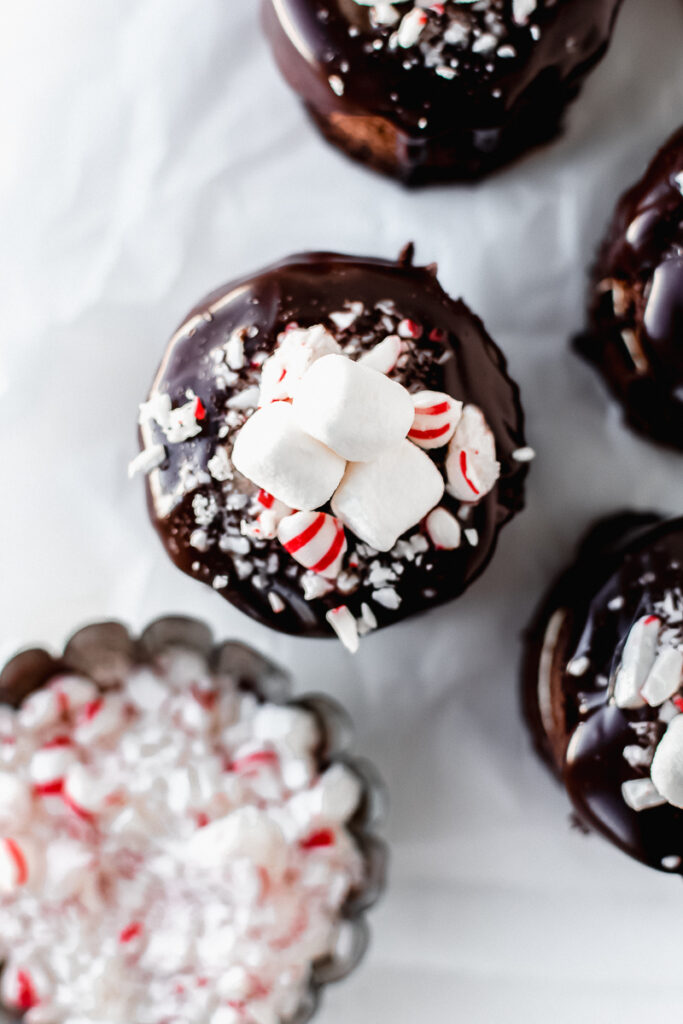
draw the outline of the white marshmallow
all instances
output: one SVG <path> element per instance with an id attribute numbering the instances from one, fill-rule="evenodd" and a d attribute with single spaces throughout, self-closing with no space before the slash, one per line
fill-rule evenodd
<path id="1" fill-rule="evenodd" d="M 642 697 L 649 706 L 656 707 L 660 706 L 678 691 L 683 681 L 683 653 L 674 647 L 666 646 L 660 650 L 641 690 Z"/>
<path id="2" fill-rule="evenodd" d="M 279 877 L 285 868 L 287 852 L 287 845 L 281 830 L 268 814 L 254 807 L 248 806 L 237 809 L 226 817 L 213 822 L 197 832 L 188 845 L 188 854 L 199 866 L 209 869 L 220 869 L 232 858 L 242 857 L 263 868 L 272 876 Z"/>
<path id="3" fill-rule="evenodd" d="M 306 568 L 329 579 L 336 579 L 340 571 L 347 546 L 343 525 L 335 517 L 321 512 L 298 512 L 283 519 L 278 526 L 278 538 L 280 542 L 295 560 Z"/>
<path id="4" fill-rule="evenodd" d="M 261 373 L 261 387 L 260 404 L 264 405 L 277 400 L 292 397 L 296 386 L 311 365 L 325 355 L 341 353 L 341 347 L 323 325 L 318 324 L 308 328 L 291 328 L 280 336 L 279 344 L 271 356 L 264 362 Z"/>
<path id="5" fill-rule="evenodd" d="M 413 422 L 414 411 L 410 395 L 401 385 L 379 372 L 341 355 L 328 355 L 317 361 L 305 374 L 295 392 L 293 410 L 300 428 L 347 460 L 357 462 L 371 461 L 396 446 L 407 434 Z"/>
<path id="6" fill-rule="evenodd" d="M 351 463 L 332 500 L 332 510 L 357 537 L 378 551 L 389 551 L 401 535 L 414 526 L 438 504 L 444 494 L 444 480 L 427 454 L 405 439 L 396 447 L 371 463 Z"/>
<path id="7" fill-rule="evenodd" d="M 617 707 L 625 709 L 635 709 L 645 706 L 645 701 L 641 693 L 642 688 L 654 664 L 660 628 L 660 620 L 655 616 L 642 616 L 632 627 L 623 649 L 621 662 L 615 678 L 614 697 Z"/>
<path id="8" fill-rule="evenodd" d="M 461 417 L 450 443 L 446 464 L 449 493 L 459 500 L 469 502 L 477 502 L 492 490 L 500 475 L 500 465 L 496 459 L 495 440 L 482 412 L 476 405 L 466 405 L 463 410 Z"/>
<path id="9" fill-rule="evenodd" d="M 314 510 L 327 502 L 343 477 L 345 461 L 321 443 L 302 431 L 296 423 L 291 404 L 278 402 L 256 411 L 242 428 L 236 439 L 232 455 L 234 465 L 241 474 L 291 508 L 307 511 Z"/>
<path id="10" fill-rule="evenodd" d="M 407 437 L 424 450 L 428 450 L 444 446 L 450 441 L 462 417 L 463 403 L 442 392 L 422 391 L 412 395 L 415 414 L 413 423 Z"/>
<path id="11" fill-rule="evenodd" d="M 398 335 L 390 335 L 358 359 L 358 364 L 385 374 L 390 373 L 396 365 L 404 347 L 402 340 Z"/>
<path id="12" fill-rule="evenodd" d="M 672 720 L 656 749 L 651 768 L 651 778 L 657 790 L 666 801 L 676 807 L 683 808 L 683 715 L 679 715 Z"/>
<path id="13" fill-rule="evenodd" d="M 446 508 L 438 507 L 428 514 L 426 521 L 427 532 L 436 550 L 454 550 L 460 546 L 462 529 L 458 520 Z"/>
<path id="14" fill-rule="evenodd" d="M 32 799 L 30 786 L 25 780 L 16 775 L 5 772 L 0 772 L 0 823 L 11 824 L 14 828 L 21 827 L 27 820 L 31 812 Z"/>

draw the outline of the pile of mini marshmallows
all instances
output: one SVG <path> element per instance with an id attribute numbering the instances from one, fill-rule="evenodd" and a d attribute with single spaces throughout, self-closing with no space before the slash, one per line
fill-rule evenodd
<path id="1" fill-rule="evenodd" d="M 86 677 L 60 676 L 28 698 L 18 711 L 0 708 L 0 963 L 5 963 L 0 982 L 3 1004 L 24 1013 L 26 1024 L 276 1024 L 294 1014 L 309 984 L 312 964 L 336 948 L 341 909 L 351 890 L 363 883 L 363 860 L 346 824 L 360 803 L 362 786 L 350 769 L 338 763 L 320 774 L 315 758 L 321 735 L 313 716 L 300 708 L 261 703 L 225 678 L 212 677 L 200 657 L 178 649 L 163 656 L 155 667 L 132 669 L 121 688 L 100 692 Z"/>
<path id="2" fill-rule="evenodd" d="M 624 782 L 622 789 L 623 798 L 633 810 L 641 811 L 668 803 L 683 809 L 683 698 L 680 693 L 683 683 L 683 651 L 677 630 L 672 628 L 668 616 L 660 613 L 640 617 L 629 631 L 614 681 L 613 700 L 617 707 L 626 710 L 636 710 L 647 707 L 657 709 L 659 722 L 666 724 L 666 731 L 656 746 L 644 747 L 635 743 L 624 748 L 624 756 L 634 769 L 649 769 L 649 775 Z M 675 609 L 670 599 L 665 601 L 662 611 Z"/>
<path id="3" fill-rule="evenodd" d="M 436 547 L 455 548 L 460 542 L 460 525 L 448 510 L 441 508 L 434 514 L 446 490 L 457 499 L 474 504 L 492 489 L 500 474 L 493 436 L 477 406 L 463 404 L 443 392 L 421 391 L 414 394 L 388 376 L 402 351 L 400 336 L 389 336 L 356 361 L 343 354 L 335 338 L 320 324 L 307 329 L 294 328 L 282 334 L 278 347 L 262 368 L 260 406 L 237 433 L 231 460 L 238 471 L 277 502 L 277 536 L 291 556 L 308 569 L 334 580 L 340 571 L 346 549 L 344 527 L 377 552 L 389 552 L 400 536 L 427 517 L 426 527 Z M 447 446 L 446 481 L 426 451 Z M 330 501 L 333 515 L 315 511 Z"/>

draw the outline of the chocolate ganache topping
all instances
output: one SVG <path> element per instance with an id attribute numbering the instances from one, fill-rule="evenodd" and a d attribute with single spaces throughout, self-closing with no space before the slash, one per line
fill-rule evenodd
<path id="1" fill-rule="evenodd" d="M 683 449 L 683 127 L 662 147 L 642 179 L 621 199 L 594 268 L 588 332 L 577 341 L 578 351 L 596 365 L 623 406 L 627 420 L 637 430 L 661 442 Z"/>
<path id="2" fill-rule="evenodd" d="M 482 572 L 492 555 L 500 528 L 522 507 L 526 464 L 533 454 L 524 444 L 523 419 L 516 385 L 508 378 L 504 357 L 466 306 L 449 298 L 437 282 L 435 268 L 412 267 L 412 246 L 396 262 L 320 253 L 297 255 L 216 291 L 194 308 L 170 342 L 140 418 L 141 451 L 132 468 L 147 471 L 149 513 L 170 556 L 179 567 L 264 624 L 294 635 L 329 636 L 334 630 L 352 650 L 364 633 L 457 596 Z"/>
<path id="3" fill-rule="evenodd" d="M 353 156 L 408 183 L 481 176 L 558 133 L 565 106 L 575 97 L 584 78 L 606 51 L 621 0 L 445 0 L 441 3 L 409 0 L 264 0 L 264 25 L 281 72 L 306 105 L 324 135 Z"/>
<path id="4" fill-rule="evenodd" d="M 599 832 L 631 856 L 656 869 L 683 874 L 683 518 L 666 521 L 653 514 L 624 514 L 603 521 L 588 535 L 572 568 L 561 578 L 545 602 L 527 638 L 524 683 L 526 713 L 538 751 L 563 782 L 581 821 Z"/>

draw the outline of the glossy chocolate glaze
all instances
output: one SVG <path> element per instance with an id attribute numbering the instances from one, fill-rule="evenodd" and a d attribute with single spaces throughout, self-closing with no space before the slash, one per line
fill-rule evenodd
<path id="1" fill-rule="evenodd" d="M 525 24 L 514 21 L 511 0 L 492 0 L 472 6 L 445 1 L 445 13 L 428 12 L 430 20 L 418 44 L 405 49 L 388 45 L 397 26 L 373 28 L 368 7 L 351 0 L 263 0 L 264 25 L 282 74 L 302 99 L 324 134 L 358 159 L 407 183 L 479 177 L 558 133 L 566 104 L 575 97 L 585 76 L 604 54 L 622 0 L 540 0 Z M 441 53 L 448 77 L 425 61 L 422 48 L 434 40 L 439 44 L 454 12 L 468 31 L 487 33 L 487 19 L 494 19 L 499 39 L 494 49 L 479 53 L 471 41 L 449 43 Z M 395 7 L 401 17 L 414 6 L 410 0 Z"/>
<path id="2" fill-rule="evenodd" d="M 578 351 L 599 368 L 609 387 L 623 405 L 628 422 L 639 431 L 659 441 L 683 449 L 683 128 L 679 130 L 656 156 L 643 178 L 621 199 L 595 265 L 591 289 L 588 332 L 577 341 Z"/>
<path id="3" fill-rule="evenodd" d="M 625 781 L 649 775 L 648 768 L 632 768 L 622 753 L 627 745 L 647 746 L 657 743 L 666 729 L 655 708 L 620 710 L 611 699 L 614 677 L 629 630 L 638 617 L 652 613 L 665 594 L 683 588 L 683 519 L 663 521 L 657 514 L 626 514 L 606 519 L 589 533 L 574 564 L 560 579 L 546 598 L 527 637 L 523 678 L 525 711 L 537 750 L 565 786 L 581 822 L 599 832 L 631 856 L 656 869 L 683 874 L 683 811 L 669 804 L 639 812 L 629 809 L 620 788 Z M 569 663 L 586 656 L 589 668 L 578 677 L 567 670 Z M 667 858 L 679 858 L 679 862 L 662 863 Z"/>
<path id="4" fill-rule="evenodd" d="M 363 602 L 369 603 L 381 627 L 459 595 L 484 569 L 492 555 L 500 528 L 522 507 L 526 467 L 512 456 L 524 444 L 523 419 L 517 387 L 507 375 L 505 360 L 478 320 L 462 302 L 450 299 L 437 282 L 434 268 L 412 267 L 410 246 L 399 263 L 320 253 L 297 255 L 217 290 L 195 307 L 171 340 L 151 390 L 169 393 L 175 407 L 190 387 L 208 410 L 200 435 L 186 442 L 167 446 L 168 459 L 148 476 L 148 501 L 151 517 L 172 560 L 185 572 L 208 584 L 226 574 L 230 583 L 217 592 L 253 618 L 282 632 L 306 636 L 332 636 L 325 613 L 344 603 L 358 616 Z M 395 309 L 395 316 L 412 319 L 423 327 L 423 338 L 410 344 L 410 356 L 404 370 L 392 375 L 412 390 L 442 390 L 481 407 L 495 436 L 502 477 L 491 493 L 469 511 L 464 527 L 476 528 L 480 539 L 476 547 L 465 542 L 455 551 L 429 549 L 416 560 L 403 560 L 400 581 L 394 584 L 402 600 L 396 611 L 373 601 L 373 587 L 363 580 L 350 592 L 337 589 L 318 599 L 305 601 L 301 584 L 303 569 L 287 554 L 277 540 L 253 542 L 248 556 L 238 558 L 218 546 L 225 534 L 239 534 L 243 512 L 229 507 L 258 490 L 237 473 L 224 486 L 210 477 L 205 468 L 219 444 L 232 444 L 219 436 L 227 401 L 253 381 L 252 357 L 274 350 L 278 335 L 292 320 L 305 327 L 321 322 L 334 331 L 329 315 L 350 302 L 362 302 L 364 312 L 350 333 L 360 338 L 359 354 L 390 333 L 383 310 Z M 216 385 L 212 353 L 223 346 L 233 330 L 246 326 L 246 367 L 229 389 Z M 196 494 L 213 497 L 220 511 L 209 528 L 211 547 L 203 553 L 189 546 L 189 539 L 196 525 L 192 502 Z M 142 429 L 144 444 L 165 441 L 155 424 Z M 199 473 L 199 483 L 181 495 L 189 464 Z M 347 529 L 347 560 L 362 547 Z M 270 591 L 278 595 L 286 607 L 275 614 L 267 596 Z M 235 567 L 248 560 L 258 568 L 244 579 Z M 390 567 L 398 558 L 390 552 L 375 557 L 382 567 Z M 457 514 L 460 503 L 446 495 L 441 503 Z M 441 469 L 446 448 L 429 452 Z M 255 586 L 265 574 L 268 586 Z M 420 534 L 419 526 L 405 536 Z"/>

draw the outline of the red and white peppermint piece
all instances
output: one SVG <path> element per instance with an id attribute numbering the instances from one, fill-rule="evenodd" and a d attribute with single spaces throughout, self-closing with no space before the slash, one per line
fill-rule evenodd
<path id="1" fill-rule="evenodd" d="M 322 512 L 298 512 L 283 519 L 279 524 L 277 533 L 279 541 L 298 563 L 328 579 L 335 579 L 339 573 L 347 546 L 343 525 L 336 517 Z"/>
<path id="2" fill-rule="evenodd" d="M 269 358 L 264 362 L 261 373 L 260 402 L 262 406 L 274 401 L 284 400 L 292 397 L 294 389 L 309 367 L 322 356 L 341 352 L 341 348 L 335 339 L 321 323 L 304 329 L 291 323 L 279 337 L 277 347 Z"/>
<path id="3" fill-rule="evenodd" d="M 491 491 L 500 476 L 500 465 L 496 459 L 495 440 L 481 410 L 476 405 L 466 405 L 450 443 L 446 466 L 449 493 L 459 500 L 474 504 Z"/>
<path id="4" fill-rule="evenodd" d="M 11 964 L 3 969 L 0 987 L 0 992 L 4 1005 L 25 1013 L 39 1006 L 41 1002 L 41 994 L 48 990 L 48 981 L 44 971 L 36 969 L 35 965 L 18 964 Z"/>
<path id="5" fill-rule="evenodd" d="M 404 347 L 403 343 L 398 335 L 389 335 L 357 360 L 360 364 L 386 374 L 390 373 L 395 367 Z"/>
<path id="6" fill-rule="evenodd" d="M 358 625 L 353 615 L 350 610 L 345 604 L 336 608 L 329 610 L 326 614 L 326 619 L 333 629 L 343 644 L 352 654 L 357 652 L 359 647 L 359 642 Z"/>
<path id="7" fill-rule="evenodd" d="M 459 547 L 461 542 L 461 527 L 459 521 L 446 509 L 442 507 L 436 507 L 427 517 L 425 525 L 429 536 L 436 550 L 453 550 Z"/>
<path id="8" fill-rule="evenodd" d="M 620 708 L 633 709 L 642 707 L 646 704 L 641 692 L 647 678 L 654 665 L 661 623 L 657 616 L 649 615 L 642 617 L 632 626 L 623 649 L 621 662 L 615 678 L 614 695 L 615 703 Z"/>
<path id="9" fill-rule="evenodd" d="M 418 7 L 414 7 L 403 17 L 397 33 L 397 41 L 399 46 L 403 48 L 409 48 L 415 45 L 418 41 L 427 23 L 427 16 L 425 12 Z"/>
<path id="10" fill-rule="evenodd" d="M 657 746 L 651 768 L 651 779 L 659 794 L 669 803 L 676 807 L 683 808 L 683 715 L 677 715 L 669 724 L 665 733 Z"/>
<path id="11" fill-rule="evenodd" d="M 21 827 L 30 816 L 31 808 L 31 786 L 22 778 L 9 772 L 0 771 L 0 823 L 10 825 L 14 828 Z"/>
<path id="12" fill-rule="evenodd" d="M 49 795 L 60 792 L 65 774 L 77 762 L 77 756 L 73 746 L 67 738 L 58 737 L 36 752 L 32 757 L 29 768 L 29 775 L 37 792 L 43 795 Z"/>
<path id="13" fill-rule="evenodd" d="M 125 709 L 121 697 L 117 694 L 110 694 L 98 698 L 81 708 L 77 720 L 74 736 L 77 743 L 86 745 L 113 734 L 123 727 L 125 716 Z"/>
<path id="14" fill-rule="evenodd" d="M 407 437 L 420 447 L 427 450 L 440 447 L 448 443 L 454 434 L 462 415 L 463 403 L 442 392 L 422 391 L 412 395 L 415 411 L 415 419 Z"/>
<path id="15" fill-rule="evenodd" d="M 674 695 L 680 688 L 683 682 L 683 652 L 671 646 L 665 646 L 659 652 L 641 690 L 641 695 L 647 704 L 653 707 L 658 707 Z"/>
<path id="16" fill-rule="evenodd" d="M 24 838 L 5 837 L 0 840 L 0 893 L 13 893 L 29 884 L 36 872 L 37 864 L 37 852 L 31 843 Z"/>
<path id="17" fill-rule="evenodd" d="M 77 676 L 61 676 L 52 681 L 49 686 L 50 691 L 56 696 L 62 714 L 71 714 L 97 698 L 98 692 L 97 687 L 90 680 Z"/>

